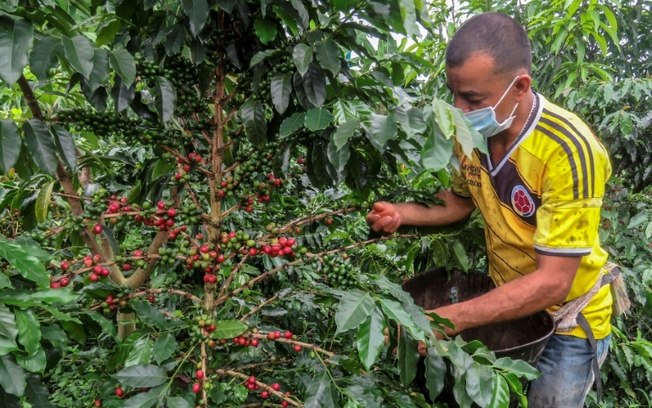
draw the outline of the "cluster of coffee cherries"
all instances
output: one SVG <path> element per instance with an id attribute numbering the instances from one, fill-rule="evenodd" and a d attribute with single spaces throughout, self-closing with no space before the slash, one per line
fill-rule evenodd
<path id="1" fill-rule="evenodd" d="M 217 333 L 215 333 L 217 326 L 213 318 L 207 315 L 203 314 L 195 317 L 195 324 L 191 326 L 191 336 L 194 341 L 201 342 L 207 342 L 211 346 L 215 346 L 217 338 Z"/>
<path id="2" fill-rule="evenodd" d="M 258 379 L 252 375 L 245 380 L 243 384 L 249 391 L 257 391 L 260 389 L 260 385 L 258 383 Z M 270 398 L 271 394 L 268 390 L 262 390 L 260 393 L 260 398 L 265 400 Z M 281 391 L 281 385 L 278 383 L 273 383 L 268 387 L 273 390 L 279 392 Z M 281 407 L 286 407 L 289 405 L 287 401 L 283 400 L 281 403 Z M 289 395 L 289 392 L 284 395 Z"/>
<path id="3" fill-rule="evenodd" d="M 177 182 L 186 182 L 190 180 L 190 174 L 196 167 L 201 165 L 204 161 L 203 157 L 199 154 L 195 152 L 191 152 L 185 157 L 177 157 L 177 163 L 179 170 L 175 174 L 173 179 Z"/>

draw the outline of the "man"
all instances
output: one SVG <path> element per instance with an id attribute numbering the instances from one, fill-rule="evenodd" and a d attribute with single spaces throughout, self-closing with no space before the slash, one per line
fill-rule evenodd
<path id="1" fill-rule="evenodd" d="M 572 304 L 588 322 L 587 330 L 573 324 L 558 329 L 545 349 L 537 367 L 543 374 L 530 384 L 528 395 L 530 407 L 581 407 L 594 380 L 597 366 L 604 361 L 610 340 L 611 296 L 608 285 L 600 285 L 607 254 L 600 246 L 598 232 L 602 199 L 611 170 L 607 152 L 587 126 L 574 115 L 553 104 L 531 89 L 531 48 L 525 30 L 513 19 L 496 12 L 473 16 L 458 31 L 448 45 L 446 56 L 447 81 L 454 98 L 454 106 L 462 110 L 476 129 L 486 137 L 489 154 L 485 155 L 476 150 L 471 157 L 465 157 L 458 145 L 455 154 L 461 163 L 451 191 L 442 191 L 437 195 L 446 205 L 427 207 L 414 203 L 376 202 L 366 219 L 374 231 L 392 233 L 401 225 L 424 226 L 441 226 L 465 219 L 477 207 L 485 220 L 485 235 L 488 253 L 489 273 L 498 288 L 474 299 L 438 308 L 435 313 L 450 320 L 455 326 L 454 333 L 476 326 L 523 317 L 545 309 L 552 312 L 573 299 L 580 299 Z M 592 348 L 591 336 L 597 340 Z"/>

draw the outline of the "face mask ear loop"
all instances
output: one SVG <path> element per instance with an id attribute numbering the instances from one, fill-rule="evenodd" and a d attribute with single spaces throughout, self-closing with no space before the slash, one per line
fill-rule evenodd
<path id="1" fill-rule="evenodd" d="M 502 101 L 515 82 L 519 77 L 520 76 L 516 76 L 512 81 L 503 94 L 499 100 L 493 107 L 495 109 L 499 106 Z M 515 111 L 512 111 L 512 115 L 513 113 Z"/>

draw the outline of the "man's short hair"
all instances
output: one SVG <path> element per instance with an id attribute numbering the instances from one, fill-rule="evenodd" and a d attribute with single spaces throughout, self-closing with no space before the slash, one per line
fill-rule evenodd
<path id="1" fill-rule="evenodd" d="M 475 52 L 482 51 L 492 57 L 495 63 L 496 74 L 512 73 L 521 68 L 525 68 L 530 75 L 532 59 L 530 41 L 524 28 L 515 19 L 499 13 L 484 13 L 472 17 L 463 24 L 449 42 L 446 53 L 446 66 L 453 68 L 460 66 Z"/>

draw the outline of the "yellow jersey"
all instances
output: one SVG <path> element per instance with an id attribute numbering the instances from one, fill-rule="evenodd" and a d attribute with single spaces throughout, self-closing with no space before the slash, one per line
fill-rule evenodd
<path id="1" fill-rule="evenodd" d="M 602 269 L 607 259 L 607 253 L 600 245 L 598 230 L 600 222 L 600 211 L 606 183 L 611 173 L 611 166 L 606 149 L 587 126 L 575 115 L 548 101 L 541 95 L 535 93 L 535 106 L 531 117 L 521 133 L 499 163 L 492 163 L 491 158 L 475 149 L 471 158 L 464 155 L 458 144 L 454 150 L 460 164 L 459 171 L 453 174 L 453 192 L 464 197 L 471 197 L 484 218 L 489 272 L 497 286 L 532 272 L 536 269 L 535 253 L 557 256 L 581 256 L 581 263 L 566 301 L 572 300 L 588 292 L 602 275 Z M 612 301 L 609 285 L 604 285 L 582 311 L 598 340 L 605 337 L 611 332 L 610 322 Z M 584 331 L 578 327 L 569 332 L 561 333 L 586 338 Z M 550 311 L 556 310 L 560 305 L 555 305 Z"/>

